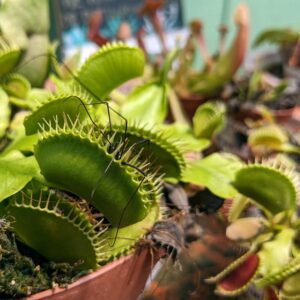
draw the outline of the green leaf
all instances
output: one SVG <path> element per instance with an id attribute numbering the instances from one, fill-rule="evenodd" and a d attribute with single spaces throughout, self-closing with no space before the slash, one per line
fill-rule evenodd
<path id="1" fill-rule="evenodd" d="M 161 81 L 166 83 L 168 74 L 172 67 L 172 65 L 174 61 L 177 57 L 180 51 L 178 48 L 174 48 L 170 53 L 169 52 L 166 58 L 160 73 Z"/>
<path id="2" fill-rule="evenodd" d="M 236 157 L 232 155 L 228 154 L 223 154 L 215 153 L 207 157 L 194 163 L 188 167 L 186 169 L 182 176 L 182 181 L 204 186 L 208 188 L 211 192 L 218 196 L 223 198 L 227 198 L 234 197 L 237 193 L 236 189 L 232 186 L 231 182 L 234 178 L 235 174 L 242 166 L 241 161 Z"/>
<path id="3" fill-rule="evenodd" d="M 150 83 L 147 83 L 144 85 L 137 88 L 129 95 L 127 100 L 124 104 L 121 109 L 121 114 L 132 121 L 136 121 L 145 124 L 161 123 L 165 120 L 167 113 L 167 105 L 166 84 L 158 82 L 154 82 Z"/>
<path id="4" fill-rule="evenodd" d="M 203 138 L 196 138 L 193 134 L 192 129 L 187 124 L 179 123 L 174 123 L 172 124 L 163 124 L 158 128 L 161 128 L 164 132 L 168 134 L 173 138 L 181 141 L 183 146 L 185 150 L 185 152 L 192 151 L 202 151 L 206 149 L 210 146 L 211 142 L 210 140 Z"/>
<path id="5" fill-rule="evenodd" d="M 18 192 L 30 181 L 35 177 L 39 177 L 39 168 L 34 156 L 28 157 L 24 157 L 18 152 L 10 152 L 7 156 L 0 158 L 0 202 L 10 196 Z"/>
<path id="6" fill-rule="evenodd" d="M 16 151 L 14 150 L 25 152 L 29 152 L 33 153 L 34 147 L 38 140 L 37 134 L 33 135 L 27 136 L 26 135 L 20 136 L 10 143 L 8 147 L 1 153 L 0 157 L 3 155 L 5 155 L 12 151 Z"/>

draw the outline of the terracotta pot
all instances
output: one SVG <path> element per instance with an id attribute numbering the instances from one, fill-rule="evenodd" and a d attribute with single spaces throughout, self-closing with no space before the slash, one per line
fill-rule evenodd
<path id="1" fill-rule="evenodd" d="M 274 109 L 273 114 L 278 122 L 283 121 L 281 122 L 292 120 L 290 119 L 300 120 L 300 106 L 295 106 L 295 107 L 287 109 L 275 110 Z"/>
<path id="2" fill-rule="evenodd" d="M 128 300 L 136 300 L 143 290 L 147 279 L 153 266 L 158 261 L 157 257 L 153 257 L 147 249 L 145 249 L 138 255 L 132 255 L 124 257 L 109 264 L 90 274 L 83 277 L 71 284 L 66 288 L 56 288 L 44 291 L 23 299 L 26 300 L 38 300 L 42 299 L 59 300 L 83 300 L 88 299 L 99 300 L 103 300 L 107 299 L 112 300 L 117 300 L 121 299 Z"/>
<path id="3" fill-rule="evenodd" d="M 200 95 L 190 94 L 188 95 L 178 95 L 178 97 L 183 108 L 187 115 L 190 120 L 192 120 L 193 117 L 195 112 L 199 106 L 208 100 L 208 99 Z"/>

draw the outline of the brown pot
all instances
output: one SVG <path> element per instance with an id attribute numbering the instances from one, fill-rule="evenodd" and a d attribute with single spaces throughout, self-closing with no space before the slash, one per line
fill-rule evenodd
<path id="1" fill-rule="evenodd" d="M 26 300 L 38 300 L 42 299 L 59 300 L 83 300 L 87 299 L 100 300 L 121 300 L 135 300 L 140 295 L 144 288 L 146 281 L 157 258 L 150 254 L 149 250 L 145 249 L 138 255 L 132 255 L 121 258 L 109 264 L 90 274 L 83 277 L 71 284 L 66 288 L 56 288 L 44 291 L 23 299 Z"/>
<path id="2" fill-rule="evenodd" d="M 300 106 L 295 106 L 295 107 L 288 109 L 275 110 L 273 111 L 273 115 L 274 115 L 277 121 L 282 122 L 288 121 L 292 119 L 298 120 L 299 122 L 300 118 Z"/>
<path id="3" fill-rule="evenodd" d="M 206 101 L 209 100 L 203 96 L 201 96 L 193 94 L 184 93 L 184 94 L 179 92 L 175 89 L 177 97 L 178 101 L 179 99 L 179 104 L 186 117 L 191 121 L 192 121 L 194 114 L 198 107 Z M 169 105 L 167 118 L 165 119 L 169 122 L 174 122 L 174 119 L 170 105 Z"/>
<path id="4" fill-rule="evenodd" d="M 298 105 L 294 107 L 289 109 L 275 110 L 274 109 L 273 114 L 277 121 L 283 125 L 288 128 L 292 131 L 299 131 L 300 129 L 300 106 Z"/>
<path id="5" fill-rule="evenodd" d="M 195 112 L 200 105 L 207 101 L 207 97 L 206 99 L 205 97 L 200 95 L 191 94 L 189 95 L 179 95 L 180 102 L 189 119 L 192 120 L 193 116 L 194 116 Z"/>

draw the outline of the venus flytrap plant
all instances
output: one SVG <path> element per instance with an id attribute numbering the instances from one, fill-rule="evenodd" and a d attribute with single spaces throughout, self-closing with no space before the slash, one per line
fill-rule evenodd
<path id="1" fill-rule="evenodd" d="M 140 50 L 123 45 L 108 45 L 88 60 L 66 85 L 68 88 L 53 95 L 43 94 L 34 98 L 35 102 L 32 112 L 25 117 L 24 128 L 31 142 L 15 144 L 10 144 L 0 158 L 0 169 L 4 184 L 0 190 L 1 212 L 14 219 L 12 229 L 20 241 L 36 251 L 42 256 L 57 263 L 67 262 L 79 270 L 94 269 L 133 250 L 135 245 L 161 216 L 161 211 L 159 203 L 161 184 L 164 172 L 171 179 L 178 181 L 185 166 L 181 151 L 177 149 L 171 140 L 159 130 L 151 130 L 143 127 L 127 124 L 127 120 L 116 112 L 113 120 L 118 119 L 118 123 L 111 123 L 112 119 L 108 116 L 109 124 L 104 128 L 102 120 L 95 120 L 98 104 L 106 109 L 104 113 L 109 116 L 112 112 L 111 105 L 97 98 L 104 96 L 124 81 L 141 74 L 144 60 Z M 66 191 L 74 197 L 62 197 L 60 193 L 49 192 L 49 187 Z M 30 156 L 26 157 L 17 150 L 21 150 Z M 36 181 L 41 183 L 34 189 Z M 19 136 L 19 128 L 14 133 Z M 156 155 L 158 161 L 152 163 Z M 105 219 L 99 217 L 99 211 Z M 78 87 L 82 81 L 84 86 Z M 161 164 L 162 170 L 158 173 Z M 90 78 L 96 76 L 97 80 Z M 143 146 L 145 140 L 149 141 Z"/>
<path id="2" fill-rule="evenodd" d="M 5 180 L 12 186 L 2 197 L 4 209 L 15 221 L 12 226 L 15 233 L 21 241 L 48 259 L 58 262 L 68 262 L 76 265 L 80 269 L 93 269 L 131 251 L 136 241 L 141 238 L 161 215 L 159 204 L 161 180 L 190 182 L 206 186 L 214 193 L 222 197 L 232 197 L 238 192 L 229 184 L 234 178 L 232 166 L 235 172 L 241 168 L 241 162 L 234 157 L 214 154 L 186 168 L 182 153 L 191 149 L 176 145 L 161 129 L 152 129 L 146 126 L 129 122 L 117 113 L 113 119 L 108 116 L 112 112 L 111 105 L 102 100 L 114 89 L 127 80 L 142 74 L 144 63 L 144 58 L 140 50 L 120 44 L 106 46 L 94 55 L 62 86 L 66 89 L 51 96 L 39 95 L 34 97 L 35 103 L 29 108 L 33 110 L 24 121 L 26 132 L 33 140 L 28 148 L 34 154 L 26 158 L 18 152 L 19 158 L 12 158 L 15 149 L 24 151 L 24 147 L 16 146 L 8 149 L 2 161 L 2 170 L 9 166 L 14 170 L 5 175 Z M 176 50 L 167 59 L 157 81 L 149 83 L 133 92 L 129 97 L 130 101 L 121 108 L 122 115 L 126 110 L 125 117 L 137 117 L 143 121 L 163 123 L 167 112 L 167 95 L 170 91 L 167 81 L 167 74 L 176 54 Z M 208 105 L 199 109 L 199 114 L 195 116 L 194 133 L 207 143 L 223 124 L 223 109 L 217 105 Z M 33 180 L 38 180 L 48 186 L 65 191 L 74 195 L 74 199 L 64 199 L 47 191 L 43 194 L 35 193 L 29 195 L 24 187 L 32 184 Z M 16 77 L 11 77 L 11 81 L 6 83 L 5 89 L 15 96 L 23 95 L 26 91 L 21 79 Z M 108 127 L 102 128 L 103 122 L 93 119 L 97 114 L 95 107 L 104 107 L 104 119 L 108 119 Z M 100 211 L 109 222 L 104 224 L 94 213 Z M 205 147 L 201 142 L 197 149 Z M 14 91 L 16 85 L 23 87 Z M 39 140 L 35 135 L 39 130 Z M 151 106 L 154 98 L 157 102 Z M 160 167 L 160 176 L 156 170 Z"/>
<path id="3" fill-rule="evenodd" d="M 294 274 L 298 271 L 297 259 L 298 255 L 298 246 L 295 238 L 299 232 L 299 223 L 296 212 L 298 199 L 299 185 L 298 174 L 289 168 L 275 160 L 271 160 L 242 167 L 236 174 L 232 184 L 239 192 L 247 197 L 253 203 L 263 210 L 263 215 L 260 217 L 244 218 L 236 219 L 227 229 L 227 234 L 230 238 L 249 244 L 249 251 L 243 256 L 230 265 L 219 274 L 211 278 L 207 279 L 207 282 L 217 284 L 216 293 L 227 296 L 232 296 L 242 294 L 253 284 L 258 288 L 271 288 L 275 290 L 274 298 L 279 293 L 284 294 L 279 285 L 280 282 L 287 287 L 289 293 L 293 294 L 293 288 L 289 282 L 285 285 L 285 281 L 292 282 Z M 256 221 L 257 226 L 252 227 Z M 295 292 L 298 286 L 294 286 Z M 279 298 L 285 300 L 284 296 Z M 239 226 L 243 223 L 243 227 Z"/>

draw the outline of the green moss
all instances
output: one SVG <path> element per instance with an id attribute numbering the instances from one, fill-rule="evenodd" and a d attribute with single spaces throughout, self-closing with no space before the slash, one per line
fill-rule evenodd
<path id="1" fill-rule="evenodd" d="M 44 260 L 37 254 L 20 243 L 15 240 L 14 236 L 11 232 L 7 221 L 0 219 L 0 299 L 16 298 L 30 295 L 51 288 L 55 285 L 63 287 L 72 282 L 83 273 L 80 273 L 76 267 L 65 263 L 60 263 L 48 262 Z"/>

